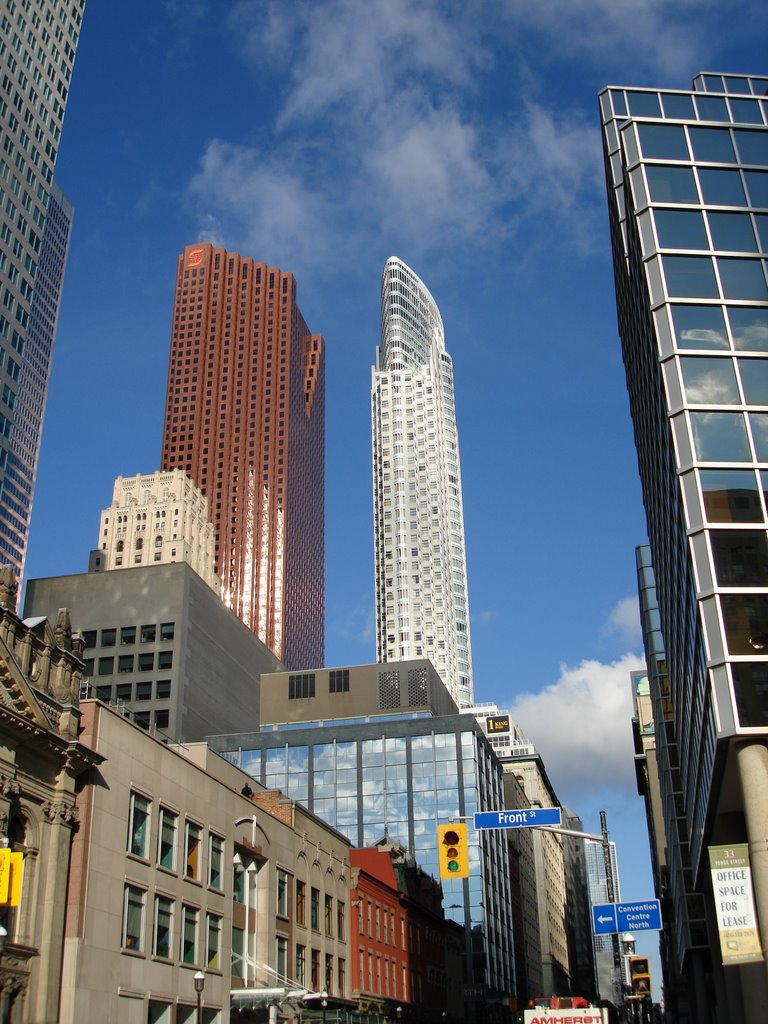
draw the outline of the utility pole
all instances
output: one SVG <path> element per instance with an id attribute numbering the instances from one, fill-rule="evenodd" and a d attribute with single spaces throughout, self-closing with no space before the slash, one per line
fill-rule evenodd
<path id="1" fill-rule="evenodd" d="M 605 870 L 608 903 L 616 904 L 616 900 L 614 880 L 609 838 L 607 827 L 606 812 L 601 810 L 600 814 L 602 845 Z M 614 974 L 614 991 L 619 993 L 619 1003 L 623 1002 L 623 976 L 621 968 L 621 959 L 618 933 L 613 933 L 612 938 Z"/>

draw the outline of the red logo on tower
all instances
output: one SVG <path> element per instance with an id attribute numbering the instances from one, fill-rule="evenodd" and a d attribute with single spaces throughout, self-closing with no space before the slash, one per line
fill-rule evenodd
<path id="1" fill-rule="evenodd" d="M 187 258 L 187 267 L 196 267 L 200 265 L 202 261 L 203 249 L 201 248 L 189 250 Z"/>

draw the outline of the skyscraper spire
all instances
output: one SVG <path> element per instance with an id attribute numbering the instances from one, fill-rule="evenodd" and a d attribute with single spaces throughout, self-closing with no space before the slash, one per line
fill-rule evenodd
<path id="1" fill-rule="evenodd" d="M 397 257 L 386 261 L 382 281 L 381 341 L 372 375 L 373 478 L 376 583 L 377 659 L 381 662 L 428 656 L 460 707 L 473 704 L 473 688 L 461 480 L 451 358 L 445 348 L 443 325 L 437 305 L 420 278 Z"/>

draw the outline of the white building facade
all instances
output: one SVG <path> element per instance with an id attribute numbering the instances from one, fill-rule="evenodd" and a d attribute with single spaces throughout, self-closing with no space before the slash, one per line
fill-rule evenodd
<path id="1" fill-rule="evenodd" d="M 428 657 L 461 708 L 474 703 L 462 495 L 452 362 L 445 348 L 443 324 L 436 303 L 421 280 L 400 260 L 393 257 L 386 262 L 382 280 L 381 342 L 372 376 L 373 487 L 376 579 L 377 658 L 379 662 Z"/>
<path id="2" fill-rule="evenodd" d="M 178 469 L 131 477 L 119 476 L 115 482 L 112 503 L 101 515 L 98 550 L 92 557 L 92 568 L 103 571 L 147 565 L 186 562 L 210 587 L 218 592 L 218 579 L 214 572 L 215 530 L 209 519 L 208 500 L 184 472 Z"/>

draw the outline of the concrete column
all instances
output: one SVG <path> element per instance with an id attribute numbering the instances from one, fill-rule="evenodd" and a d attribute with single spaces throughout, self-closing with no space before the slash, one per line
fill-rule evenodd
<path id="1" fill-rule="evenodd" d="M 737 746 L 737 758 L 742 794 L 758 922 L 765 967 L 764 978 L 765 982 L 764 1001 L 768 1018 L 768 745 L 759 741 Z"/>

